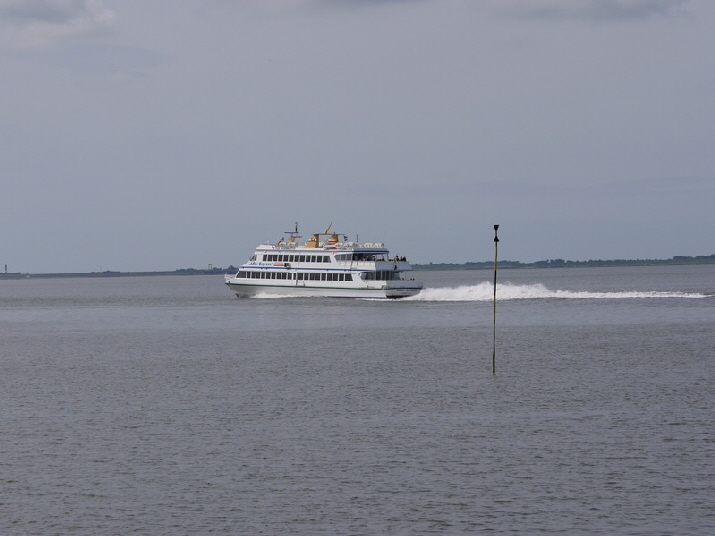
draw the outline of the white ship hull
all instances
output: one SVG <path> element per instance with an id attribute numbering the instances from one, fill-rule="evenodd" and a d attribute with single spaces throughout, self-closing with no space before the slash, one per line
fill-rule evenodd
<path id="1" fill-rule="evenodd" d="M 422 289 L 421 283 L 406 281 L 401 286 L 392 286 L 384 285 L 371 287 L 367 286 L 358 287 L 352 286 L 313 286 L 305 284 L 292 284 L 288 285 L 272 284 L 252 284 L 233 277 L 225 279 L 227 286 L 240 298 L 247 298 L 259 296 L 282 297 L 315 297 L 381 299 L 396 299 L 417 295 Z"/>

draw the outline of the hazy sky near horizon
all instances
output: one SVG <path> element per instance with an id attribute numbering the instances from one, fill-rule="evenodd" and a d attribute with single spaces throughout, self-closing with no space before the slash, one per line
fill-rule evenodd
<path id="1" fill-rule="evenodd" d="M 506 260 L 651 258 L 715 254 L 715 1 L 695 0 L 0 0 L 0 66 L 3 74 L 0 107 L 0 260 L 11 272 L 134 271 L 236 265 L 246 260 L 260 241 L 278 238 L 298 220 L 303 236 L 329 226 L 355 239 L 385 242 L 392 252 L 418 263 L 484 261 L 493 257 L 493 223 L 500 224 L 500 258 Z"/>

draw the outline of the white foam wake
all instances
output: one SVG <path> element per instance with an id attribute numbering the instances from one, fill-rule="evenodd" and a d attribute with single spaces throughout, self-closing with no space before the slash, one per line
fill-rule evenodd
<path id="1" fill-rule="evenodd" d="M 670 291 L 618 291 L 604 292 L 557 290 L 552 290 L 540 283 L 525 285 L 519 285 L 508 283 L 497 283 L 497 299 L 502 300 L 535 299 L 551 298 L 564 299 L 612 299 L 663 298 L 707 298 L 707 294 Z M 416 296 L 404 299 L 419 301 L 491 301 L 493 297 L 493 284 L 489 282 L 483 282 L 476 285 L 467 286 L 426 288 Z"/>

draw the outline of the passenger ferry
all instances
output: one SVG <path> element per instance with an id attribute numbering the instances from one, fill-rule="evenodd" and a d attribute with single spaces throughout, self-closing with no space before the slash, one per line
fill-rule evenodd
<path id="1" fill-rule="evenodd" d="M 298 244 L 298 227 L 296 223 L 295 231 L 287 232 L 288 238 L 282 238 L 273 244 L 267 243 L 259 245 L 250 259 L 232 276 L 225 276 L 225 283 L 239 297 L 250 297 L 258 295 L 283 296 L 374 298 L 402 298 L 418 294 L 424 286 L 409 276 L 412 268 L 405 257 L 391 257 L 383 243 L 360 243 L 349 241 L 347 236 L 329 232 L 331 226 L 323 233 L 315 233 L 303 244 Z"/>

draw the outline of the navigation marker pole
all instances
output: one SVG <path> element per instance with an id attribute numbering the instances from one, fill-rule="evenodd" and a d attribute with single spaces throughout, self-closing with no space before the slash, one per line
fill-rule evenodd
<path id="1" fill-rule="evenodd" d="M 497 285 L 497 269 L 498 247 L 499 239 L 497 233 L 499 225 L 495 223 L 494 228 L 495 235 L 494 238 L 494 248 L 495 252 L 494 257 L 494 267 L 493 290 L 493 342 L 492 365 L 493 374 L 496 374 L 495 365 L 496 339 L 496 307 Z"/>

